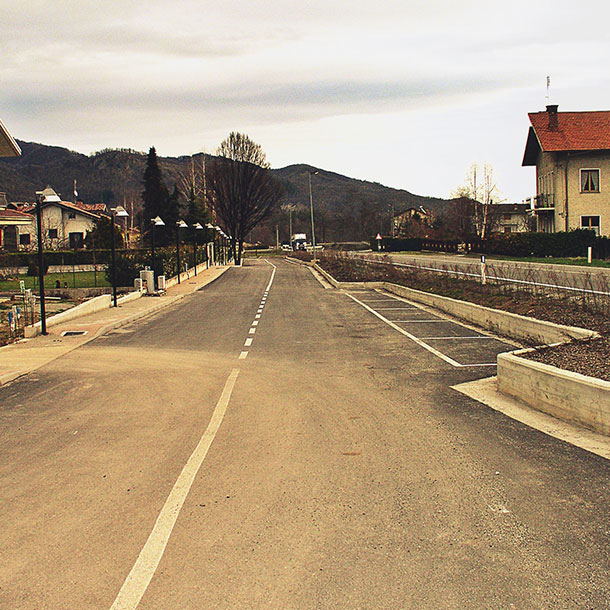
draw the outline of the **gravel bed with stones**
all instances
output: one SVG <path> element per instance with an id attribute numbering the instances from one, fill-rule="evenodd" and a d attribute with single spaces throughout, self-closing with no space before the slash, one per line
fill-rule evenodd
<path id="1" fill-rule="evenodd" d="M 588 376 L 610 381 L 610 317 L 608 313 L 610 306 L 605 307 L 607 311 L 593 310 L 577 300 L 567 297 L 562 298 L 534 295 L 524 291 L 517 292 L 498 285 L 489 284 L 484 286 L 477 282 L 447 278 L 424 272 L 403 272 L 400 268 L 367 264 L 346 256 L 328 256 L 319 261 L 322 267 L 339 281 L 389 281 L 413 288 L 475 303 L 546 321 L 593 330 L 602 336 L 598 339 L 575 341 L 560 346 L 539 348 L 522 356 L 529 359 Z"/>

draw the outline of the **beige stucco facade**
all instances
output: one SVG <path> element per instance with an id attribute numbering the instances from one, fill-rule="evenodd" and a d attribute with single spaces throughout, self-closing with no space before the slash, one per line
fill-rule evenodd
<path id="1" fill-rule="evenodd" d="M 543 230 L 564 231 L 590 226 L 592 217 L 599 217 L 599 226 L 598 231 L 600 235 L 610 235 L 610 155 L 606 152 L 540 152 L 536 163 L 537 181 L 537 194 L 536 209 L 539 225 Z M 596 170 L 599 177 L 598 189 L 593 192 L 583 192 L 581 184 L 582 170 Z"/>
<path id="2" fill-rule="evenodd" d="M 42 225 L 43 241 L 45 248 L 56 249 L 82 247 L 82 243 L 88 231 L 92 229 L 96 219 L 95 215 L 83 213 L 73 209 L 63 207 L 59 204 L 47 204 L 42 207 Z M 19 235 L 18 239 L 19 249 L 26 250 L 37 247 L 37 227 L 35 219 L 31 224 L 19 227 Z"/>

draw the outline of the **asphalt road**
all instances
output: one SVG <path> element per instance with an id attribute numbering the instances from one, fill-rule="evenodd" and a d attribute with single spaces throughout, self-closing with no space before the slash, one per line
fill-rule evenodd
<path id="1" fill-rule="evenodd" d="M 596 293 L 607 298 L 610 294 L 610 269 L 606 268 L 524 262 L 520 261 L 499 260 L 487 257 L 486 264 L 486 276 L 491 281 L 497 280 L 512 283 L 519 283 L 525 286 L 539 284 L 548 287 L 556 287 L 563 288 L 566 294 L 573 294 L 583 290 Z M 392 253 L 388 256 L 398 265 L 416 266 L 442 273 L 480 277 L 481 273 L 481 262 L 475 257 L 452 254 L 420 253 L 422 254 Z M 383 257 L 384 253 L 371 252 L 357 255 L 374 260 Z"/>
<path id="2" fill-rule="evenodd" d="M 452 385 L 495 373 L 488 360 L 505 347 L 494 338 L 411 307 L 375 291 L 326 291 L 306 268 L 282 262 L 248 261 L 178 305 L 91 342 L 14 383 L 0 389 L 0 608 L 57 609 L 346 608 L 610 608 L 610 469 L 608 461 L 526 427 L 451 389 Z"/>

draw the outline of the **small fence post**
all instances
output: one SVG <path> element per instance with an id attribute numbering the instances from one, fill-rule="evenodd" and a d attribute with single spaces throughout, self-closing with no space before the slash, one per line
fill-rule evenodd
<path id="1" fill-rule="evenodd" d="M 481 261 L 480 265 L 481 271 L 481 283 L 482 285 L 486 285 L 486 270 L 485 255 L 481 255 Z"/>

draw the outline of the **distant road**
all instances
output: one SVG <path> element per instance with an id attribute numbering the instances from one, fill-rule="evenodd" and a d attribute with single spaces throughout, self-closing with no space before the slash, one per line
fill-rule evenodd
<path id="1" fill-rule="evenodd" d="M 569 292 L 585 290 L 610 296 L 610 268 L 576 266 L 493 259 L 486 257 L 486 273 L 488 278 L 528 284 L 533 283 L 560 287 Z M 393 262 L 398 265 L 416 266 L 421 268 L 445 273 L 457 271 L 456 275 L 464 274 L 471 277 L 481 275 L 481 265 L 478 259 L 461 255 L 430 253 L 412 254 L 392 253 L 388 255 Z M 379 260 L 387 253 L 370 252 L 354 254 L 372 260 Z"/>

